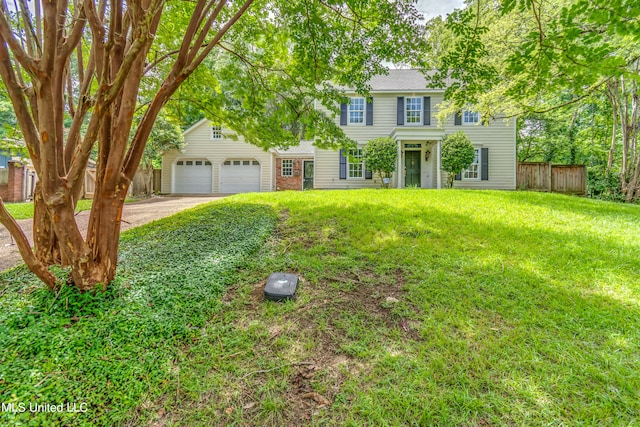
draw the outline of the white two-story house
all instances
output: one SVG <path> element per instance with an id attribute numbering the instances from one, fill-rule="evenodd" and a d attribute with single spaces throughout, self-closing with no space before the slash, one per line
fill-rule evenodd
<path id="1" fill-rule="evenodd" d="M 231 138 L 225 129 L 206 120 L 201 121 L 185 132 L 185 149 L 181 152 L 171 152 L 163 156 L 162 193 L 232 193 L 254 191 L 367 188 L 381 186 L 380 178 L 369 172 L 361 158 L 363 146 L 373 138 L 391 136 L 398 145 L 398 164 L 391 183 L 392 187 L 442 188 L 447 176 L 441 169 L 440 158 L 441 142 L 444 136 L 462 130 L 468 135 L 476 150 L 476 158 L 470 168 L 455 178 L 455 188 L 516 189 L 516 164 L 515 119 L 502 118 L 485 120 L 474 111 L 463 111 L 439 124 L 436 117 L 438 105 L 443 101 L 444 90 L 426 88 L 427 82 L 423 75 L 415 70 L 390 70 L 388 75 L 374 77 L 370 83 L 370 98 L 365 98 L 353 92 L 345 92 L 350 102 L 340 105 L 340 114 L 334 118 L 345 133 L 360 146 L 348 155 L 341 150 L 327 150 L 314 147 L 311 141 L 302 141 L 301 146 L 286 150 L 264 150 L 247 143 L 240 137 Z"/>
<path id="2" fill-rule="evenodd" d="M 398 164 L 390 186 L 397 187 L 441 188 L 446 180 L 446 174 L 441 170 L 440 159 L 441 142 L 444 136 L 462 130 L 468 135 L 476 150 L 476 158 L 470 168 L 457 176 L 454 186 L 462 188 L 515 189 L 516 163 L 515 119 L 490 119 L 487 125 L 481 124 L 482 119 L 477 112 L 463 111 L 439 124 L 436 117 L 438 104 L 443 101 L 444 90 L 428 89 L 424 76 L 416 70 L 390 70 L 388 75 L 374 77 L 371 81 L 370 98 L 366 99 L 354 93 L 347 92 L 350 102 L 340 105 L 341 115 L 335 119 L 347 136 L 356 141 L 362 147 L 370 140 L 377 137 L 390 136 L 396 141 L 398 150 Z M 356 161 L 361 157 L 361 147 L 345 156 L 343 152 L 317 149 L 315 155 L 315 175 L 314 188 L 352 188 L 375 187 L 380 185 L 379 179 L 366 170 L 364 163 Z"/>

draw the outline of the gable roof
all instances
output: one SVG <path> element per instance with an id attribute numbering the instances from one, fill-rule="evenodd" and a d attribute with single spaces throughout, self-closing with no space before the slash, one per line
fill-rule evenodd
<path id="1" fill-rule="evenodd" d="M 273 148 L 274 152 L 279 155 L 313 155 L 315 152 L 315 148 L 312 140 L 301 140 L 299 144 L 300 145 L 292 146 L 286 149 L 277 148 Z"/>
<path id="2" fill-rule="evenodd" d="M 389 70 L 388 75 L 378 75 L 373 77 L 369 82 L 372 91 L 422 90 L 427 89 L 427 82 L 423 74 L 414 69 L 399 69 L 395 70 Z"/>
<path id="3" fill-rule="evenodd" d="M 184 131 L 183 132 L 183 136 L 185 136 L 201 125 L 206 122 L 210 122 L 210 120 L 206 118 L 204 118 L 202 119 Z"/>
<path id="4" fill-rule="evenodd" d="M 441 92 L 445 89 L 439 88 L 432 88 L 426 87 L 429 83 L 422 72 L 416 69 L 389 69 L 387 74 L 373 76 L 369 82 L 370 92 L 416 92 L 420 91 L 429 92 Z M 351 92 L 353 89 L 349 89 L 343 88 Z M 449 80 L 447 80 L 446 84 L 450 84 Z"/>

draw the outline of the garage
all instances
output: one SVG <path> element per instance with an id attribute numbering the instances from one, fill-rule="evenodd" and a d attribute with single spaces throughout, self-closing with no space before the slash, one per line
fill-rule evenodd
<path id="1" fill-rule="evenodd" d="M 183 194 L 212 194 L 212 163 L 204 159 L 194 159 L 192 160 L 180 160 L 176 162 L 175 173 L 174 193 Z"/>
<path id="2" fill-rule="evenodd" d="M 220 193 L 233 193 L 256 192 L 260 192 L 260 163 L 252 159 L 237 159 L 233 160 L 228 160 L 224 161 L 221 167 L 220 178 Z"/>

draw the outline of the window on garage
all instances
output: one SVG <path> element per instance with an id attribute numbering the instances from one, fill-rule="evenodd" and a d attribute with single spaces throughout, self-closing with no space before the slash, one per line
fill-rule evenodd
<path id="1" fill-rule="evenodd" d="M 211 127 L 211 138 L 214 139 L 222 139 L 222 128 L 221 126 L 216 124 L 212 124 Z"/>

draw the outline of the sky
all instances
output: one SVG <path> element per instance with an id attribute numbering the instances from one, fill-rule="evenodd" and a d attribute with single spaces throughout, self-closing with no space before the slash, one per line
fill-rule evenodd
<path id="1" fill-rule="evenodd" d="M 456 8 L 462 8 L 464 4 L 464 0 L 417 0 L 417 9 L 424 14 L 426 21 L 436 16 L 440 15 L 444 17 L 451 12 Z"/>

